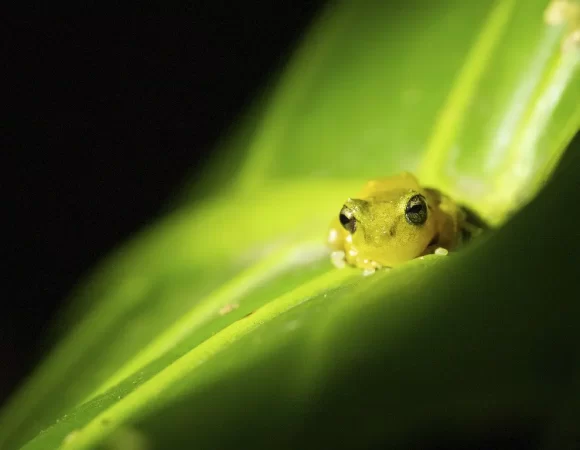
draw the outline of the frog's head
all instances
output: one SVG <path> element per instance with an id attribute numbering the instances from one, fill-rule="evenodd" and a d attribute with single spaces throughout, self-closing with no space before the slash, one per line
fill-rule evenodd
<path id="1" fill-rule="evenodd" d="M 352 248 L 365 259 L 373 260 L 385 266 L 393 266 L 414 258 L 422 254 L 426 248 L 436 240 L 436 223 L 426 198 L 421 192 L 409 189 L 399 189 L 364 199 L 348 199 L 341 210 L 339 216 L 340 223 L 351 236 Z"/>

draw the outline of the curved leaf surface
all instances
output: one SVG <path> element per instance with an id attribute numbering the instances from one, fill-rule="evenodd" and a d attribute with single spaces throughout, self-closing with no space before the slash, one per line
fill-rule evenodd
<path id="1" fill-rule="evenodd" d="M 577 193 L 577 165 L 563 171 L 553 185 L 526 208 L 516 211 L 542 187 L 580 123 L 580 53 L 575 39 L 580 7 L 576 1 L 509 0 L 468 3 L 455 0 L 399 2 L 364 1 L 331 5 L 316 24 L 259 115 L 227 149 L 245 155 L 241 170 L 211 196 L 180 208 L 142 233 L 106 260 L 74 294 L 72 306 L 63 319 L 70 331 L 0 415 L 0 448 L 32 448 L 91 448 L 107 440 L 134 439 L 162 447 L 169 440 L 223 448 L 237 444 L 220 429 L 225 425 L 238 440 L 250 439 L 257 421 L 271 430 L 260 436 L 255 446 L 300 439 L 300 447 L 332 434 L 335 443 L 348 443 L 354 428 L 365 426 L 361 440 L 385 439 L 378 398 L 389 404 L 388 436 L 405 441 L 413 427 L 463 417 L 461 424 L 511 414 L 531 420 L 552 412 L 565 393 L 574 390 L 579 368 L 569 364 L 561 377 L 547 368 L 568 362 L 557 350 L 578 337 L 570 323 L 577 309 L 564 295 L 579 247 L 573 219 L 546 224 L 545 217 L 558 217 Z M 448 258 L 429 257 L 365 279 L 355 270 L 336 271 L 328 264 L 322 245 L 328 222 L 342 202 L 367 179 L 403 170 L 419 171 L 422 181 L 439 187 L 483 213 L 492 223 L 508 223 L 488 238 Z M 458 385 L 458 374 L 465 374 L 467 385 Z M 469 353 L 469 345 L 482 353 L 479 358 Z M 541 301 L 554 293 L 555 303 Z"/>

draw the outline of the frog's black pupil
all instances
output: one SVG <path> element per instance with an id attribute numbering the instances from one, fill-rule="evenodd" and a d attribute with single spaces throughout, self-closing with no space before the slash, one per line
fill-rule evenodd
<path id="1" fill-rule="evenodd" d="M 407 208 L 406 212 L 409 213 L 417 214 L 420 213 L 423 208 L 423 205 L 419 204 L 415 204 L 417 205 L 414 205 L 409 208 Z"/>

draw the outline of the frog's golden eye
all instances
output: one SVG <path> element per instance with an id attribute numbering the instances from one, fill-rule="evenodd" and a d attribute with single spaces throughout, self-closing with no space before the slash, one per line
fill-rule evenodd
<path id="1" fill-rule="evenodd" d="M 356 231 L 357 224 L 357 220 L 354 216 L 353 211 L 345 205 L 340 212 L 339 217 L 340 222 L 343 227 L 352 234 Z"/>
<path id="2" fill-rule="evenodd" d="M 425 223 L 427 219 L 427 206 L 425 198 L 421 195 L 413 195 L 408 202 L 405 209 L 405 215 L 407 222 L 413 225 L 421 225 Z"/>

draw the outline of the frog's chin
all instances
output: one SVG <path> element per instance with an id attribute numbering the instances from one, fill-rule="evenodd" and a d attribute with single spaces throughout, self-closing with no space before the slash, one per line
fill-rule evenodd
<path id="1" fill-rule="evenodd" d="M 426 246 L 424 249 L 417 257 L 422 256 L 429 255 L 427 254 L 432 254 L 436 248 L 440 247 L 439 239 L 439 235 L 440 234 L 436 233 Z"/>
<path id="2" fill-rule="evenodd" d="M 409 252 L 394 254 L 387 254 L 382 257 L 377 256 L 375 260 L 377 264 L 383 267 L 393 268 L 401 265 L 406 263 L 411 260 L 432 252 L 431 248 L 428 245 L 423 251 L 413 252 L 411 253 Z M 392 252 L 396 253 L 396 251 Z"/>

